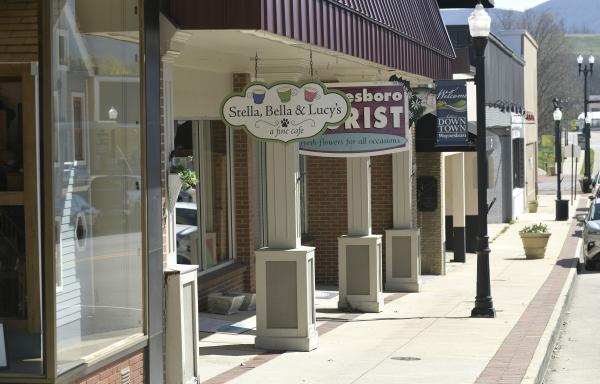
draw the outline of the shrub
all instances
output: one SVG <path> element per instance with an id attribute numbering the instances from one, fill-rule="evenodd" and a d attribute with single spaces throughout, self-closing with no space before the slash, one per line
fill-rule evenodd
<path id="1" fill-rule="evenodd" d="M 538 224 L 534 224 L 529 226 L 525 226 L 519 233 L 523 234 L 528 233 L 542 234 L 546 234 L 549 233 L 547 225 L 543 224 L 544 223 L 540 223 Z"/>

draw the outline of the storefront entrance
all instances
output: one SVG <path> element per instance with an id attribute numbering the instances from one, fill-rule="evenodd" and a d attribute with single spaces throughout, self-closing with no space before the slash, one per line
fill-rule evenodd
<path id="1" fill-rule="evenodd" d="M 40 294 L 40 271 L 38 221 L 38 187 L 36 113 L 36 79 L 32 74 L 32 67 L 28 64 L 0 64 L 0 323 L 4 323 L 5 342 L 8 348 L 7 357 L 8 366 L 14 371 L 33 373 L 41 373 L 41 317 Z"/>

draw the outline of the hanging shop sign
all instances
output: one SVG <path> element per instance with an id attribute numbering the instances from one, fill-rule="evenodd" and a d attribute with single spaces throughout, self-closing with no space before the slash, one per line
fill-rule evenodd
<path id="1" fill-rule="evenodd" d="M 386 82 L 380 83 L 328 84 L 329 89 L 334 88 L 344 93 L 351 103 L 351 113 L 347 120 L 341 125 L 329 127 L 322 136 L 309 140 L 305 140 L 300 143 L 300 153 L 307 155 L 333 157 L 364 157 L 397 152 L 409 149 L 410 145 L 408 141 L 408 106 L 405 88 L 401 84 Z"/>
<path id="2" fill-rule="evenodd" d="M 240 93 L 232 94 L 223 101 L 221 110 L 222 118 L 229 126 L 242 128 L 259 140 L 267 141 L 290 142 L 304 140 L 318 136 L 328 127 L 337 126 L 345 121 L 350 113 L 350 104 L 344 93 L 336 90 L 330 90 L 323 84 L 317 81 L 311 81 L 298 83 L 286 81 L 272 83 L 252 82 Z"/>
<path id="3" fill-rule="evenodd" d="M 437 125 L 436 146 L 464 146 L 469 144 L 468 135 L 467 96 L 466 82 L 463 80 L 441 80 L 436 82 L 436 97 Z"/>

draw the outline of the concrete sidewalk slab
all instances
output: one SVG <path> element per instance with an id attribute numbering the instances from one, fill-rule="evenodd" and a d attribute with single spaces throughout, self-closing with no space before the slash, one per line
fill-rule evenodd
<path id="1" fill-rule="evenodd" d="M 473 319 L 469 317 L 475 296 L 476 256 L 468 253 L 466 264 L 453 263 L 453 268 L 446 276 L 426 278 L 421 292 L 394 297 L 390 294 L 386 295 L 389 299 L 383 312 L 376 314 L 341 314 L 324 302 L 317 311 L 320 334 L 320 344 L 318 349 L 309 353 L 294 353 L 272 354 L 255 357 L 263 351 L 256 351 L 254 356 L 250 355 L 252 344 L 249 335 L 228 335 L 232 354 L 239 350 L 240 356 L 203 355 L 201 362 L 202 381 L 214 384 L 227 382 L 238 383 L 369 383 L 474 383 L 487 366 L 489 373 L 497 373 L 499 368 L 488 366 L 551 273 L 570 230 L 570 222 L 554 222 L 554 202 L 552 196 L 541 196 L 537 214 L 526 213 L 494 241 L 490 258 L 492 285 L 492 294 L 497 312 L 496 319 Z M 546 257 L 540 260 L 525 260 L 518 232 L 524 225 L 544 221 L 552 231 Z M 204 338 L 201 342 L 201 348 L 206 348 L 208 343 L 218 343 L 220 336 Z M 219 369 L 210 368 L 214 364 L 220 364 Z M 525 371 L 530 363 L 523 361 Z M 226 344 L 218 344 L 225 350 Z M 506 379 L 517 380 L 507 375 Z"/>

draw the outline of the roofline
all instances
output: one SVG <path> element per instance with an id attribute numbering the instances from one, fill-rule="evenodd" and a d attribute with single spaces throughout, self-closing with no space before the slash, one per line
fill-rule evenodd
<path id="1" fill-rule="evenodd" d="M 489 39 L 491 41 L 495 44 L 508 55 L 512 57 L 517 62 L 524 66 L 526 63 L 524 59 L 521 55 L 516 53 L 507 45 L 495 34 L 492 32 L 490 32 Z M 468 29 L 468 24 L 450 24 L 445 27 L 465 27 Z"/>
<path id="2" fill-rule="evenodd" d="M 501 34 L 506 35 L 520 35 L 527 39 L 534 45 L 536 49 L 539 49 L 539 45 L 535 39 L 529 32 L 528 30 L 524 29 L 517 29 L 515 30 L 505 30 L 501 32 Z"/>

